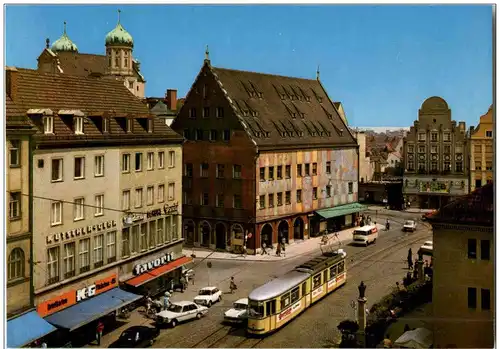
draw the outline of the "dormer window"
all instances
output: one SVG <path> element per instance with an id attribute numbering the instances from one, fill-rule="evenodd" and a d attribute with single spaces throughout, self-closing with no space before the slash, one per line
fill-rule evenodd
<path id="1" fill-rule="evenodd" d="M 83 134 L 83 117 L 75 117 L 74 120 L 74 130 L 75 134 Z"/>
<path id="2" fill-rule="evenodd" d="M 131 118 L 127 118 L 126 125 L 127 129 L 127 133 L 131 133 L 132 131 L 132 120 Z"/>
<path id="3" fill-rule="evenodd" d="M 148 126 L 148 133 L 152 133 L 153 131 L 153 121 L 152 119 L 148 119 L 147 128 Z"/>
<path id="4" fill-rule="evenodd" d="M 105 133 L 109 132 L 108 129 L 109 120 L 107 118 L 103 118 L 102 121 L 102 132 Z"/>
<path id="5" fill-rule="evenodd" d="M 44 132 L 46 134 L 53 134 L 53 126 L 54 120 L 53 116 L 46 116 L 43 118 Z"/>

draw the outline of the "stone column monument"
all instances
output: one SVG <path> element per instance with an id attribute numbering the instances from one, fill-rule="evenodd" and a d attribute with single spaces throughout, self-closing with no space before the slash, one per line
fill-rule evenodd
<path id="1" fill-rule="evenodd" d="M 365 296 L 366 286 L 363 281 L 362 281 L 358 287 L 359 294 L 358 301 L 358 316 L 359 334 L 358 332 L 360 342 L 362 343 L 362 347 L 365 347 L 365 340 L 366 316 L 367 318 L 366 309 L 366 305 L 367 299 Z"/>

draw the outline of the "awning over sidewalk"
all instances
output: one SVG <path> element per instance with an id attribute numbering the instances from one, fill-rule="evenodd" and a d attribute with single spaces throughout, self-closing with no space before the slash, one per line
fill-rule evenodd
<path id="1" fill-rule="evenodd" d="M 183 256 L 165 265 L 161 266 L 157 268 L 135 277 L 125 282 L 130 285 L 135 287 L 140 286 L 148 282 L 169 272 L 189 263 L 192 261 L 192 258 Z"/>
<path id="2" fill-rule="evenodd" d="M 58 327 L 68 329 L 71 331 L 91 322 L 120 308 L 143 297 L 142 296 L 127 292 L 117 287 L 113 289 L 89 299 L 46 317 L 45 320 Z"/>
<path id="3" fill-rule="evenodd" d="M 357 203 L 351 203 L 353 204 L 348 204 L 330 208 L 319 210 L 315 213 L 326 219 L 342 216 L 362 211 L 367 210 L 368 206 Z"/>
<path id="4" fill-rule="evenodd" d="M 39 316 L 40 315 L 34 310 L 7 321 L 7 347 L 12 348 L 17 348 L 22 347 L 56 330 L 56 328 Z"/>

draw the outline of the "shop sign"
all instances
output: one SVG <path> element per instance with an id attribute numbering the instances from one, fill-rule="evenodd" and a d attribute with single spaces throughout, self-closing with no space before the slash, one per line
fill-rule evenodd
<path id="1" fill-rule="evenodd" d="M 115 220 L 110 220 L 110 221 L 75 229 L 69 231 L 57 233 L 46 237 L 46 243 L 49 244 L 56 242 L 72 239 L 81 236 L 95 232 L 103 231 L 111 228 L 116 227 L 117 223 Z"/>
<path id="2" fill-rule="evenodd" d="M 145 216 L 144 214 L 130 214 L 124 217 L 123 218 L 123 223 L 126 224 L 131 224 L 138 221 L 143 220 Z"/>
<path id="3" fill-rule="evenodd" d="M 93 284 L 81 289 L 69 291 L 61 295 L 48 300 L 38 305 L 37 310 L 40 316 L 44 317 L 69 307 L 96 295 L 103 293 L 117 286 L 118 284 L 118 279 L 116 274 L 113 274 L 105 278 L 97 281 Z"/>
<path id="4" fill-rule="evenodd" d="M 175 202 L 171 205 L 169 205 L 165 204 L 163 210 L 165 215 L 174 214 L 178 213 L 178 202 Z"/>
<path id="5" fill-rule="evenodd" d="M 299 301 L 297 302 L 287 309 L 279 314 L 278 317 L 278 322 L 281 321 L 282 321 L 301 308 L 301 301 Z"/>
<path id="6" fill-rule="evenodd" d="M 134 275 L 140 275 L 149 271 L 150 270 L 157 268 L 163 265 L 167 264 L 173 260 L 173 255 L 172 253 L 168 253 L 164 255 L 146 263 L 134 265 L 133 271 Z"/>
<path id="7" fill-rule="evenodd" d="M 149 211 L 146 215 L 148 219 L 153 217 L 162 216 L 162 214 L 163 214 L 161 209 L 154 209 L 156 210 Z"/>

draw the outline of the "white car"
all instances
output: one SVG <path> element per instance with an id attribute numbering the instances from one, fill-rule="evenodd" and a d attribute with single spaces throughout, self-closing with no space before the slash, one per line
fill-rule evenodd
<path id="1" fill-rule="evenodd" d="M 199 305 L 208 306 L 206 307 L 211 307 L 211 305 L 217 302 L 221 301 L 222 295 L 222 291 L 221 291 L 216 287 L 211 286 L 213 287 L 205 287 L 201 289 L 198 293 L 198 295 L 194 298 L 194 302 Z"/>
<path id="2" fill-rule="evenodd" d="M 159 325 L 167 324 L 174 327 L 180 322 L 181 322 L 193 319 L 199 319 L 203 316 L 208 312 L 208 308 L 194 303 L 190 301 L 182 301 L 173 303 L 167 309 L 162 311 L 156 314 L 155 320 Z"/>
<path id="3" fill-rule="evenodd" d="M 242 298 L 233 303 L 233 307 L 224 313 L 224 321 L 232 323 L 242 323 L 247 320 L 248 312 L 248 298 Z"/>
<path id="4" fill-rule="evenodd" d="M 403 226 L 403 231 L 410 231 L 414 232 L 416 229 L 417 223 L 413 220 L 406 220 Z"/>
<path id="5" fill-rule="evenodd" d="M 432 257 L 433 247 L 433 241 L 425 241 L 425 243 L 420 247 L 419 252 L 420 254 L 425 255 L 431 255 Z"/>

